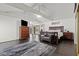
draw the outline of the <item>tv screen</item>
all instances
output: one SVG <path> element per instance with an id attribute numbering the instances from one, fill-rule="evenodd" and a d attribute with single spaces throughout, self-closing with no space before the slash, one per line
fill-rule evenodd
<path id="1" fill-rule="evenodd" d="M 24 26 L 28 26 L 28 22 L 23 20 L 21 20 L 21 25 Z"/>

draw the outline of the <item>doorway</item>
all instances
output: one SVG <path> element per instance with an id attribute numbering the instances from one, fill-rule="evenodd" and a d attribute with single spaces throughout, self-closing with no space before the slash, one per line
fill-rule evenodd
<path id="1" fill-rule="evenodd" d="M 77 46 L 76 44 L 77 51 L 77 55 L 79 55 L 79 5 L 78 3 L 77 8 L 76 19 L 77 26 L 76 24 L 77 28 L 76 29 L 78 30 L 76 31 L 77 33 Z"/>

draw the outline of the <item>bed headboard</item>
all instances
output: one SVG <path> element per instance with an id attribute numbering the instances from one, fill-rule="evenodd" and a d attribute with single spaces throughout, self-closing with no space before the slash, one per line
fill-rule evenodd
<path id="1" fill-rule="evenodd" d="M 64 32 L 64 26 L 57 26 L 55 27 L 49 27 L 49 30 L 61 30 L 61 32 Z"/>

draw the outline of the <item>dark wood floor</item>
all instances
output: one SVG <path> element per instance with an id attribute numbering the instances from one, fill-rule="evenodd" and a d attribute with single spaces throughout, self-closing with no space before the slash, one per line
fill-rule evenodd
<path id="1" fill-rule="evenodd" d="M 61 41 L 58 45 L 53 45 L 57 47 L 56 51 L 51 55 L 54 56 L 75 56 L 76 55 L 75 50 L 74 41 L 69 40 L 65 40 Z M 19 44 L 20 44 L 19 40 L 13 40 L 15 41 L 5 42 L 0 44 L 0 52 L 7 47 L 13 46 Z"/>
<path id="2" fill-rule="evenodd" d="M 76 55 L 75 48 L 74 41 L 68 40 L 62 40 L 57 46 L 57 48 L 53 55 L 54 56 L 75 56 Z"/>

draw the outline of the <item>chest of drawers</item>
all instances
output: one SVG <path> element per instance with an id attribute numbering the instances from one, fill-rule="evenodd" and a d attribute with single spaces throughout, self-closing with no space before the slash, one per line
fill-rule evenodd
<path id="1" fill-rule="evenodd" d="M 63 34 L 66 39 L 69 39 L 73 40 L 73 33 L 71 32 L 64 32 Z"/>

